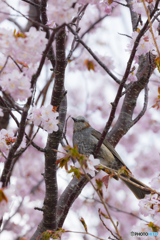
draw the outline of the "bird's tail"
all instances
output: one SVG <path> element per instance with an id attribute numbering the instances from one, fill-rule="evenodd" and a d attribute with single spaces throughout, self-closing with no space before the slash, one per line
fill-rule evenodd
<path id="1" fill-rule="evenodd" d="M 124 174 L 121 174 L 119 175 L 123 177 L 123 180 L 121 177 L 121 181 L 122 179 L 123 181 L 129 188 L 138 199 L 142 199 L 144 198 L 146 194 L 150 194 L 151 193 L 151 189 L 146 185 L 141 182 L 130 175 L 128 176 Z M 100 164 L 96 167 L 100 166 L 101 168 L 101 170 L 103 170 L 109 174 L 113 172 L 113 170 L 109 168 L 102 164 Z M 112 177 L 115 179 L 117 180 L 120 178 L 116 175 Z M 103 168 L 104 166 L 104 170 Z"/>
<path id="2" fill-rule="evenodd" d="M 125 177 L 127 177 L 125 178 L 130 180 L 129 183 L 126 179 L 126 182 L 123 178 L 124 183 L 128 186 L 133 193 L 138 199 L 142 199 L 144 198 L 146 194 L 150 194 L 151 192 L 151 191 L 148 187 L 148 186 L 139 181 L 133 177 L 131 175 L 129 178 L 124 175 L 121 176 Z"/>

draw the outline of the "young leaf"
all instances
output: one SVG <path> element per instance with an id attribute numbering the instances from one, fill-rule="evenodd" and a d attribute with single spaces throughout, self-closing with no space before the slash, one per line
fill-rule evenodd
<path id="1" fill-rule="evenodd" d="M 86 232 L 87 232 L 87 226 L 85 222 L 84 218 L 80 217 L 82 218 L 80 220 Z"/>

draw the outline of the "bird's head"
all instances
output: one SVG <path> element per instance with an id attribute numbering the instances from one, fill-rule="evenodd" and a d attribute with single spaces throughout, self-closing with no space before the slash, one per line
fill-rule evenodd
<path id="1" fill-rule="evenodd" d="M 74 132 L 80 131 L 89 127 L 90 127 L 90 125 L 88 121 L 85 117 L 81 116 L 77 116 L 76 118 L 72 117 L 72 118 L 74 122 L 74 127 L 73 128 Z"/>

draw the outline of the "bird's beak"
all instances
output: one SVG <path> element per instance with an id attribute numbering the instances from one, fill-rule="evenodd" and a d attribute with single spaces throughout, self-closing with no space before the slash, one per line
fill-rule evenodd
<path id="1" fill-rule="evenodd" d="M 73 117 L 72 118 L 74 122 L 77 122 L 77 119 Z"/>

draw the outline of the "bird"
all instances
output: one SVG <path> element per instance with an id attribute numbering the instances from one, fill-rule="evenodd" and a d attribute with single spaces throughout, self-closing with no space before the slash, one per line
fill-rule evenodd
<path id="1" fill-rule="evenodd" d="M 78 147 L 77 148 L 79 154 L 82 154 L 86 156 L 93 155 L 96 148 L 98 142 L 102 134 L 93 128 L 92 128 L 89 122 L 85 117 L 81 116 L 77 116 L 76 118 L 72 117 L 73 121 L 74 121 L 73 130 L 73 145 Z M 97 157 L 100 161 L 100 164 L 114 170 L 118 170 L 125 166 L 128 171 L 130 171 L 129 169 L 123 161 L 112 145 L 108 142 L 107 138 L 105 138 L 98 154 Z M 123 182 L 128 186 L 133 193 L 138 199 L 142 199 L 144 198 L 146 194 L 150 194 L 151 190 L 144 184 L 138 180 L 134 178 L 131 174 L 127 175 L 126 174 L 122 174 L 123 178 Z M 129 182 L 124 180 L 124 178 L 128 179 L 131 181 Z M 144 189 L 140 188 L 142 187 L 146 188 Z M 134 184 L 135 182 L 136 186 Z"/>

